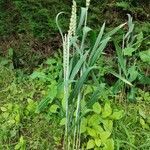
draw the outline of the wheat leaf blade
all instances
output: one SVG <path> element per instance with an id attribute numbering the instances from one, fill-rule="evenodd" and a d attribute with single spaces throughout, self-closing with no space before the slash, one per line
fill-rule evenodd
<path id="1" fill-rule="evenodd" d="M 70 95 L 69 100 L 71 101 L 76 98 L 78 94 L 79 94 L 81 89 L 83 85 L 86 80 L 89 73 L 92 69 L 97 68 L 95 67 L 89 67 L 83 74 L 80 78 L 76 84 L 74 89 Z"/>
<path id="2" fill-rule="evenodd" d="M 122 24 L 115 28 L 111 31 L 106 34 L 105 33 L 104 39 L 108 37 L 111 37 L 113 35 L 125 25 L 127 24 L 125 23 L 123 24 Z"/>
<path id="3" fill-rule="evenodd" d="M 82 7 L 81 9 L 81 13 L 79 23 L 77 30 L 80 30 L 82 26 L 84 23 L 86 17 L 87 9 Z"/>
<path id="4" fill-rule="evenodd" d="M 73 80 L 76 75 L 79 71 L 82 65 L 86 59 L 87 57 L 88 52 L 82 56 L 79 60 L 74 67 L 70 76 L 70 80 Z"/>
<path id="5" fill-rule="evenodd" d="M 102 53 L 102 52 L 106 46 L 108 42 L 110 39 L 110 37 L 109 37 L 105 39 L 104 39 L 102 43 L 99 47 L 95 52 L 93 57 L 92 57 L 90 61 L 89 59 L 89 66 L 91 66 L 95 63 L 98 58 Z"/>
<path id="6" fill-rule="evenodd" d="M 103 23 L 102 27 L 97 38 L 93 48 L 91 52 L 89 60 L 90 59 L 92 59 L 90 58 L 94 55 L 95 51 L 98 47 L 102 38 L 102 36 L 104 32 L 105 27 L 105 23 Z"/>

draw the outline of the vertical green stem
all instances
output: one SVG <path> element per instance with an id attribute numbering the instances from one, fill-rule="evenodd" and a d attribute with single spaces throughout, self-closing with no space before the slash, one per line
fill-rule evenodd
<path id="1" fill-rule="evenodd" d="M 63 45 L 63 61 L 64 77 L 64 95 L 66 110 L 66 116 L 65 131 L 65 136 L 64 140 L 65 138 L 64 143 L 65 141 L 64 145 L 65 149 L 68 150 L 69 148 L 69 138 L 68 133 L 69 123 L 68 125 L 69 121 L 69 108 L 68 104 L 69 92 L 69 36 L 65 35 L 64 39 L 65 38 Z"/>

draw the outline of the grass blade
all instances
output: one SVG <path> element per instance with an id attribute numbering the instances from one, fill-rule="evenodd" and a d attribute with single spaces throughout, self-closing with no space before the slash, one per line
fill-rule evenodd
<path id="1" fill-rule="evenodd" d="M 118 61 L 121 68 L 125 76 L 127 77 L 126 64 L 126 62 L 123 57 L 122 51 L 117 42 L 115 40 L 114 43 L 116 51 L 118 57 Z"/>
<path id="2" fill-rule="evenodd" d="M 110 72 L 111 74 L 115 76 L 121 80 L 125 83 L 131 86 L 133 86 L 129 81 L 120 75 L 114 72 Z"/>
<path id="3" fill-rule="evenodd" d="M 127 24 L 125 23 L 123 24 L 122 24 L 115 28 L 111 31 L 106 34 L 105 33 L 104 39 L 108 37 L 111 37 L 113 35 L 125 25 Z"/>
<path id="4" fill-rule="evenodd" d="M 59 16 L 65 12 L 61 12 L 57 14 L 56 19 L 56 24 L 58 28 L 62 38 L 62 39 L 64 43 L 64 39 L 62 31 L 58 21 Z"/>
<path id="5" fill-rule="evenodd" d="M 83 34 L 81 44 L 80 50 L 82 54 L 84 49 L 84 44 L 86 37 L 89 31 L 90 33 L 91 29 L 92 28 L 90 28 L 86 26 L 83 28 Z"/>
<path id="6" fill-rule="evenodd" d="M 80 78 L 76 84 L 74 89 L 70 95 L 69 100 L 70 101 L 71 101 L 76 98 L 78 94 L 79 94 L 82 87 L 85 81 L 86 80 L 89 73 L 92 69 L 97 68 L 95 67 L 89 67 L 83 74 Z"/>
<path id="7" fill-rule="evenodd" d="M 70 76 L 70 79 L 68 80 L 71 80 L 71 82 L 79 71 L 82 65 L 85 61 L 87 57 L 88 53 L 88 50 L 87 53 L 82 56 L 79 60 L 74 67 Z"/>
<path id="8" fill-rule="evenodd" d="M 102 36 L 104 32 L 105 27 L 105 23 L 103 23 L 102 27 L 97 38 L 93 48 L 91 52 L 89 60 L 91 59 L 91 56 L 92 58 L 94 54 L 99 45 L 102 38 Z"/>
<path id="9" fill-rule="evenodd" d="M 48 97 L 47 97 L 41 101 L 37 107 L 36 112 L 39 113 L 43 110 L 48 106 L 49 102 L 53 101 L 52 100 L 49 95 Z"/>
<path id="10" fill-rule="evenodd" d="M 88 9 L 81 7 L 81 13 L 79 23 L 77 30 L 77 31 L 81 29 L 81 28 L 84 23 L 86 16 L 87 10 Z"/>
<path id="11" fill-rule="evenodd" d="M 103 40 L 101 45 L 99 47 L 95 52 L 93 56 L 93 58 L 92 56 L 90 61 L 89 59 L 89 66 L 92 66 L 96 61 L 102 53 L 102 52 L 106 46 L 108 42 L 110 39 L 110 37 L 107 38 Z"/>

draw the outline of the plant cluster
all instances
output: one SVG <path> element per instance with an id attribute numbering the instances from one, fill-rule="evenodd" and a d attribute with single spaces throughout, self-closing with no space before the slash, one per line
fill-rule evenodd
<path id="1" fill-rule="evenodd" d="M 93 71 L 97 69 L 96 64 L 97 60 L 103 53 L 103 51 L 106 46 L 108 42 L 115 33 L 127 23 L 120 25 L 111 31 L 103 35 L 105 27 L 105 22 L 103 25 L 99 33 L 92 46 L 87 41 L 88 33 L 93 31 L 87 25 L 88 10 L 90 1 L 86 0 L 86 7 L 81 9 L 81 15 L 79 20 L 79 24 L 77 26 L 76 13 L 76 2 L 73 0 L 73 3 L 71 16 L 69 30 L 67 34 L 63 35 L 62 31 L 58 23 L 58 18 L 61 13 L 58 14 L 56 18 L 56 22 L 61 34 L 63 43 L 63 59 L 64 83 L 63 81 L 64 87 L 64 93 L 65 113 L 66 113 L 65 122 L 64 149 L 80 149 L 81 145 L 81 133 L 80 129 L 82 120 L 82 117 L 84 117 L 84 114 L 82 114 L 82 109 L 81 104 L 84 98 L 84 90 L 87 83 L 88 85 L 88 78 L 91 74 L 92 79 L 94 84 L 98 86 L 99 84 L 97 77 L 96 79 L 95 71 Z M 122 94 L 126 93 L 126 87 L 131 88 L 130 96 L 129 94 L 127 100 L 135 100 L 135 89 L 133 86 L 132 82 L 136 80 L 138 76 L 138 72 L 136 68 L 137 68 L 135 64 L 136 58 L 132 57 L 132 59 L 125 58 L 128 56 L 132 56 L 133 52 L 134 52 L 139 48 L 142 41 L 143 37 L 142 33 L 134 36 L 133 34 L 134 24 L 132 23 L 132 19 L 130 15 L 128 15 L 128 22 L 127 22 L 128 27 L 128 31 L 123 37 L 122 48 L 119 48 L 118 44 L 115 40 L 116 53 L 117 51 L 118 65 L 119 73 L 113 72 L 115 71 L 110 71 L 111 74 L 115 76 L 119 79 L 113 87 L 113 91 L 118 91 L 118 86 L 119 91 L 123 89 L 125 91 L 121 91 L 121 95 Z M 87 149 L 94 148 L 94 141 L 89 141 L 90 145 Z M 120 87 L 118 85 L 125 85 Z M 70 51 L 72 48 L 72 52 Z M 131 67 L 131 63 L 133 64 Z"/>
<path id="2" fill-rule="evenodd" d="M 118 149 L 136 149 L 147 150 L 150 146 L 150 99 L 149 88 L 150 80 L 149 76 L 150 52 L 147 42 L 149 38 L 147 30 L 148 26 L 143 30 L 147 33 L 136 30 L 133 19 L 128 13 L 128 21 L 112 29 L 106 28 L 107 21 L 102 24 L 99 32 L 89 27 L 88 18 L 92 18 L 90 10 L 90 3 L 98 5 L 98 1 L 93 1 L 87 0 L 80 12 L 80 17 L 78 17 L 78 3 L 74 0 L 73 1 L 69 27 L 68 31 L 62 32 L 64 20 L 60 20 L 61 15 L 65 12 L 60 12 L 56 17 L 56 26 L 53 21 L 50 21 L 48 7 L 52 3 L 58 3 L 55 1 L 44 1 L 40 3 L 34 0 L 30 3 L 32 7 L 28 7 L 28 2 L 14 1 L 15 2 L 8 1 L 8 5 L 13 7 L 15 5 L 18 11 L 17 14 L 22 13 L 22 19 L 28 22 L 27 18 L 32 22 L 27 28 L 18 28 L 20 33 L 25 32 L 30 33 L 31 27 L 38 29 L 31 32 L 38 37 L 45 38 L 51 34 L 47 32 L 49 23 L 56 29 L 53 30 L 59 30 L 62 38 L 62 51 L 57 52 L 51 57 L 46 59 L 30 72 L 27 73 L 16 66 L 17 62 L 22 60 L 13 58 L 16 57 L 15 48 L 9 48 L 5 57 L 0 55 L 0 149 L 11 149 L 22 150 L 31 149 L 35 150 L 56 149 L 62 149 L 66 150 L 77 149 L 111 150 Z M 133 6 L 136 2 L 133 0 L 128 3 Z M 4 6 L 5 2 L 0 0 L 0 3 Z M 33 12 L 28 16 L 28 11 Z M 120 7 L 119 2 L 116 7 Z M 7 5 L 2 9 L 7 9 Z M 38 11 L 38 15 L 34 12 Z M 32 58 L 29 63 L 32 62 Z"/>

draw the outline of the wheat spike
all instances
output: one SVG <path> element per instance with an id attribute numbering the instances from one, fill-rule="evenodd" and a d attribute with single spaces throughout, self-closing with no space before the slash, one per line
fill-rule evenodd
<path id="1" fill-rule="evenodd" d="M 73 0 L 72 10 L 71 15 L 69 28 L 68 35 L 70 35 L 68 36 L 75 35 L 76 31 L 76 24 L 77 14 L 76 16 L 77 8 L 76 2 L 77 1 Z"/>

